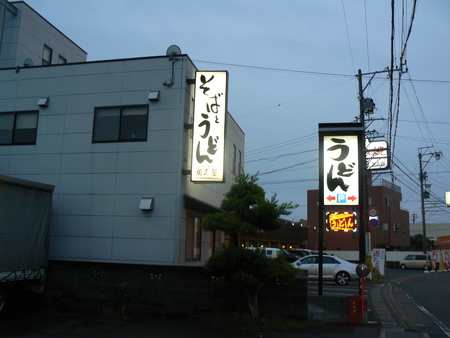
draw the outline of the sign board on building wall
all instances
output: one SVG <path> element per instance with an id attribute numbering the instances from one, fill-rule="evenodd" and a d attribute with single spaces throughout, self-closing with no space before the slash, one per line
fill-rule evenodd
<path id="1" fill-rule="evenodd" d="M 373 141 L 371 142 L 366 139 L 366 150 L 367 150 L 366 154 L 367 170 L 381 170 L 389 168 L 388 145 L 386 141 Z"/>
<path id="2" fill-rule="evenodd" d="M 319 125 L 320 177 L 322 190 L 323 205 L 355 206 L 359 206 L 360 202 L 360 186 L 361 172 L 360 160 L 362 149 L 361 141 L 362 135 L 362 129 L 360 124 L 352 124 L 345 123 L 341 124 L 333 124 Z"/>
<path id="3" fill-rule="evenodd" d="M 228 72 L 224 71 L 196 71 L 195 91 L 193 138 L 191 182 L 224 182 L 225 178 L 224 172 L 225 146 L 225 135 L 227 104 Z"/>
<path id="4" fill-rule="evenodd" d="M 446 191 L 445 195 L 446 201 L 446 206 L 449 207 L 450 207 L 450 191 Z"/>

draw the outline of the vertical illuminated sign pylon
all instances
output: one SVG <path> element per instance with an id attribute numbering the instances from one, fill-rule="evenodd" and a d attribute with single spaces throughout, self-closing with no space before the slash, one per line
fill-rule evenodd
<path id="1" fill-rule="evenodd" d="M 225 135 L 227 104 L 228 73 L 224 71 L 219 72 L 215 71 L 196 71 L 195 90 L 194 117 L 193 133 L 191 182 L 224 182 Z"/>
<path id="2" fill-rule="evenodd" d="M 363 136 L 364 132 L 363 127 L 361 123 L 325 123 L 319 125 L 319 234 L 319 283 L 318 294 L 322 295 L 323 251 L 323 237 L 325 225 L 325 208 L 330 206 L 357 207 L 360 205 L 364 190 L 362 168 L 365 163 L 363 150 L 365 151 Z M 364 234 L 364 226 L 359 226 L 360 237 L 363 238 Z M 362 213 L 360 209 L 360 218 Z"/>

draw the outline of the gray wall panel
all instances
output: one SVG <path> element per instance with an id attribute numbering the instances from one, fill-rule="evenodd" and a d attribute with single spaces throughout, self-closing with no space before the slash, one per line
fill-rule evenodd
<path id="1" fill-rule="evenodd" d="M 29 154 L 31 155 L 21 156 L 19 155 L 11 157 L 10 170 L 11 174 L 58 174 L 60 170 L 61 154 L 43 154 L 33 155 Z"/>
<path id="2" fill-rule="evenodd" d="M 175 217 L 177 207 L 176 200 L 177 200 L 175 195 L 169 194 L 162 195 L 156 194 L 149 190 L 147 194 L 121 195 L 116 195 L 115 200 L 115 216 L 131 216 L 136 217 L 151 218 L 153 223 L 153 218 L 168 217 Z M 139 209 L 140 202 L 142 197 L 154 197 L 154 211 L 144 211 Z"/>
<path id="3" fill-rule="evenodd" d="M 173 250 L 174 244 L 173 240 L 138 239 L 113 239 L 113 245 L 112 256 L 113 260 L 126 263 L 132 263 L 165 264 L 173 264 Z"/>
<path id="4" fill-rule="evenodd" d="M 177 163 L 176 152 L 127 152 L 125 153 L 119 153 L 118 156 L 117 172 L 122 173 L 161 173 L 159 172 L 168 173 L 172 173 L 177 171 Z"/>
<path id="5" fill-rule="evenodd" d="M 81 76 L 75 76 L 70 78 L 69 95 L 83 94 L 87 94 L 95 92 L 98 93 L 107 93 L 116 92 L 120 95 L 122 88 L 122 79 L 123 75 L 120 73 L 110 73 L 108 74 L 97 74 Z"/>
<path id="6" fill-rule="evenodd" d="M 154 194 L 176 194 L 176 181 L 179 175 L 180 174 L 167 174 L 159 173 L 155 174 L 117 174 L 117 187 L 116 194 L 139 194 L 143 195 Z"/>
<path id="7" fill-rule="evenodd" d="M 90 174 L 69 174 L 61 175 L 61 180 L 59 192 L 61 194 L 94 195 L 113 195 L 115 192 L 115 188 L 116 174 L 107 174 L 103 173 L 99 174 Z"/>
<path id="8" fill-rule="evenodd" d="M 112 152 L 107 153 L 84 153 L 68 154 L 64 154 L 62 158 L 61 171 L 63 173 L 83 173 L 87 174 L 110 173 L 115 173 L 117 168 L 117 154 Z"/>
<path id="9" fill-rule="evenodd" d="M 114 224 L 114 236 L 117 238 L 126 238 L 133 239 L 131 238 L 144 239 L 164 239 L 171 240 L 174 236 L 173 218 L 159 217 L 116 217 Z"/>
<path id="10" fill-rule="evenodd" d="M 114 214 L 114 195 L 64 195 L 60 194 L 58 198 L 58 215 L 74 215 L 97 216 L 110 216 Z"/>
<path id="11" fill-rule="evenodd" d="M 60 236 L 95 237 L 111 238 L 113 235 L 113 216 L 83 216 L 58 216 L 58 222 L 65 225 L 62 227 L 58 227 L 53 235 Z"/>
<path id="12" fill-rule="evenodd" d="M 95 261 L 103 261 L 107 262 L 111 261 L 112 242 L 112 238 L 79 237 L 70 237 L 58 236 L 54 238 L 53 259 L 72 260 Z"/>

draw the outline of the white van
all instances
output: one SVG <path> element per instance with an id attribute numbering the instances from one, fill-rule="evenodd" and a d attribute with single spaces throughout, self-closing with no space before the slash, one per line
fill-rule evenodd
<path id="1" fill-rule="evenodd" d="M 255 250 L 264 250 L 265 255 L 270 258 L 275 258 L 284 253 L 279 248 L 263 247 L 246 247 L 246 249 Z"/>
<path id="2" fill-rule="evenodd" d="M 419 269 L 430 270 L 431 266 L 431 259 L 429 255 L 421 254 L 408 254 L 404 259 L 399 262 L 399 266 L 401 269 L 414 268 Z"/>

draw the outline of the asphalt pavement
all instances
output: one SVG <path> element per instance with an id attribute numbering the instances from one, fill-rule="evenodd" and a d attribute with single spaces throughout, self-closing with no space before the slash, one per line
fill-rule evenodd
<path id="1" fill-rule="evenodd" d="M 317 337 L 337 338 L 342 337 L 386 338 L 411 337 L 450 337 L 434 321 L 418 308 L 403 290 L 401 282 L 407 279 L 415 278 L 419 282 L 421 278 L 427 278 L 426 274 L 419 270 L 405 272 L 397 269 L 388 269 L 389 275 L 380 283 L 371 284 L 368 300 L 367 317 L 359 324 L 329 324 L 323 327 L 297 331 L 269 332 L 250 332 L 222 329 L 213 329 L 189 318 L 173 317 L 155 317 L 151 316 L 130 318 L 94 315 L 81 312 L 76 313 L 42 308 L 13 309 L 11 313 L 0 319 L 0 338 L 6 338 L 29 337 L 33 338 L 50 337 L 191 337 L 256 337 L 260 338 Z"/>
<path id="2" fill-rule="evenodd" d="M 389 276 L 382 281 L 384 282 L 371 288 L 370 299 L 371 306 L 376 315 L 377 320 L 380 331 L 379 338 L 390 337 L 450 337 L 449 333 L 444 331 L 434 318 L 425 312 L 412 300 L 404 290 L 402 286 L 403 281 L 414 279 L 419 283 L 421 278 L 426 278 L 430 275 L 421 270 L 410 270 L 406 271 L 398 269 L 389 269 Z"/>

